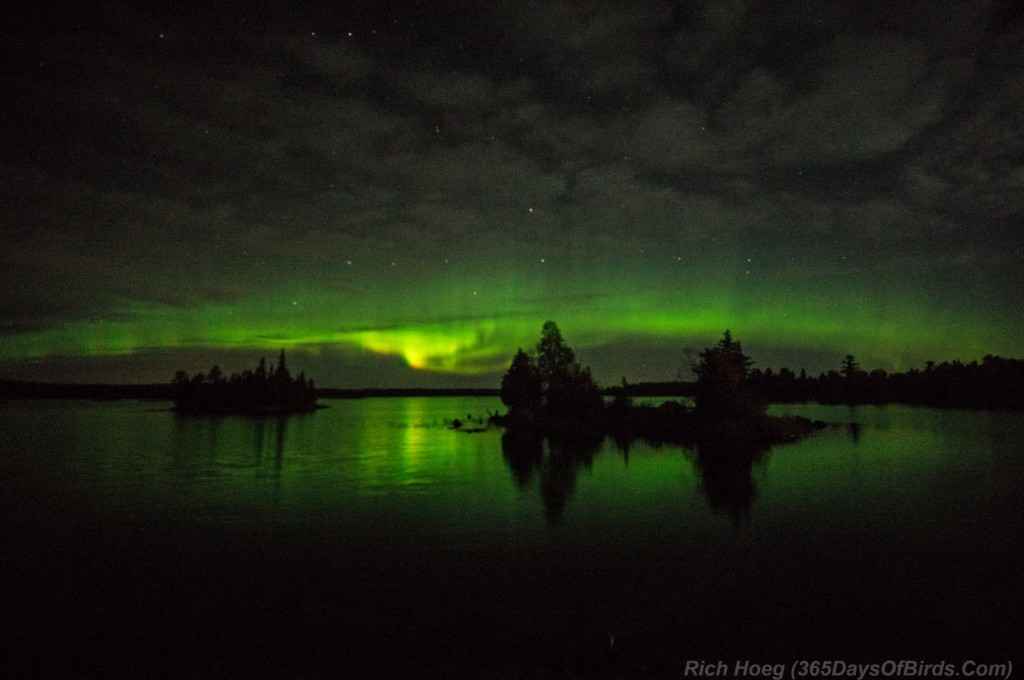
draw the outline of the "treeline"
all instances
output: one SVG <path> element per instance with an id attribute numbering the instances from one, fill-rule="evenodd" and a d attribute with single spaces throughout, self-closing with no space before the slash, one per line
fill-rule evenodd
<path id="1" fill-rule="evenodd" d="M 532 419 L 537 416 L 565 419 L 584 419 L 598 417 L 604 408 L 601 389 L 593 378 L 589 367 L 582 366 L 576 359 L 574 351 L 566 344 L 556 323 L 548 320 L 543 326 L 541 338 L 536 347 L 536 359 L 521 348 L 515 353 L 509 368 L 502 378 L 499 395 L 503 403 L 510 408 L 509 414 L 515 419 Z"/>
<path id="2" fill-rule="evenodd" d="M 176 410 L 189 413 L 215 414 L 236 413 L 283 413 L 317 409 L 316 392 L 313 380 L 305 377 L 304 372 L 292 377 L 286 365 L 285 353 L 282 349 L 276 367 L 272 362 L 268 368 L 265 359 L 261 358 L 255 370 L 249 369 L 240 374 L 234 373 L 226 377 L 218 366 L 212 367 L 208 374 L 199 373 L 193 376 L 184 371 L 178 371 L 172 382 L 173 398 Z"/>
<path id="3" fill-rule="evenodd" d="M 593 415 L 601 411 L 597 394 L 623 399 L 646 396 L 691 397 L 705 412 L 726 413 L 742 408 L 749 414 L 769 403 L 876 404 L 893 403 L 938 407 L 996 409 L 1024 409 L 1024 360 L 987 355 L 980 361 L 925 362 L 924 368 L 892 373 L 881 369 L 863 370 L 853 355 L 847 355 L 838 368 L 814 376 L 784 368 L 776 370 L 755 368 L 727 330 L 719 343 L 703 351 L 690 367 L 698 380 L 630 383 L 624 379 L 620 387 L 600 388 L 591 377 L 589 369 L 580 365 L 554 322 L 546 323 L 533 357 L 520 349 L 503 378 L 500 395 L 512 413 L 523 411 L 559 417 Z M 730 386 L 728 392 L 720 394 L 708 388 Z M 742 393 L 736 386 L 742 382 Z"/>
<path id="4" fill-rule="evenodd" d="M 12 380 L 0 380 L 0 399 L 78 399 L 101 400 L 140 399 L 166 400 L 173 398 L 173 390 L 167 383 L 126 385 L 110 384 L 84 384 L 48 383 Z"/>
<path id="5" fill-rule="evenodd" d="M 625 382 L 610 392 L 615 397 L 607 405 L 589 369 L 578 362 L 572 349 L 565 343 L 556 324 L 550 320 L 544 326 L 534 357 L 519 348 L 502 380 L 500 398 L 510 411 L 504 416 L 492 417 L 492 421 L 518 432 L 513 438 L 526 440 L 541 435 L 553 438 L 600 441 L 606 433 L 623 442 L 642 438 L 653 442 L 687 444 L 713 440 L 728 440 L 736 444 L 770 444 L 789 440 L 810 433 L 815 424 L 804 418 L 781 418 L 767 415 L 765 402 L 749 382 L 751 360 L 727 330 L 719 342 L 701 352 L 693 368 L 697 380 L 693 387 L 693 407 L 677 402 L 667 402 L 658 408 L 633 404 L 630 386 Z"/>
<path id="6" fill-rule="evenodd" d="M 810 376 L 803 370 L 797 373 L 785 367 L 778 370 L 751 368 L 746 380 L 752 389 L 767 403 L 878 404 L 890 403 L 953 408 L 1011 409 L 1024 408 L 1024 360 L 987 355 L 979 362 L 964 363 L 959 360 L 937 364 L 929 360 L 923 367 L 903 372 L 890 373 L 882 369 L 861 370 L 853 355 L 847 355 L 840 368 Z M 629 396 L 695 396 L 696 382 L 675 381 L 631 383 L 625 386 Z M 616 387 L 605 391 L 610 395 L 623 388 Z"/>
<path id="7" fill-rule="evenodd" d="M 825 404 L 872 404 L 895 403 L 940 407 L 1000 409 L 1024 407 L 1024 360 L 1010 359 L 987 355 L 979 362 L 963 363 L 959 360 L 937 364 L 929 360 L 923 368 L 890 374 L 882 369 L 863 371 L 852 355 L 847 355 L 839 370 L 831 370 L 810 378 L 803 370 L 797 375 L 785 367 L 777 371 L 752 369 L 748 377 L 751 386 L 769 402 L 804 402 L 815 401 Z"/>

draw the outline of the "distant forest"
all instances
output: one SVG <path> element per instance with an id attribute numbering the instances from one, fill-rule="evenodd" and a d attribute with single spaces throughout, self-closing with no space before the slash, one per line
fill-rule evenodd
<path id="1" fill-rule="evenodd" d="M 225 376 L 217 365 L 212 367 L 208 374 L 199 373 L 191 377 L 186 371 L 178 371 L 172 382 L 173 396 L 176 410 L 189 413 L 213 414 L 224 413 L 280 413 L 313 410 L 317 407 L 314 382 L 302 373 L 294 378 L 286 366 L 285 350 L 281 350 L 276 367 L 272 362 L 268 368 L 265 359 L 261 358 L 255 370 L 247 369 L 242 373 Z"/>
<path id="2" fill-rule="evenodd" d="M 882 369 L 863 371 L 853 355 L 846 355 L 838 370 L 830 370 L 811 377 L 802 369 L 798 374 L 787 368 L 777 370 L 752 368 L 747 375 L 748 385 L 768 403 L 876 404 L 893 403 L 939 407 L 999 409 L 1024 408 L 1024 360 L 1010 359 L 987 355 L 979 362 L 963 363 L 959 360 L 937 364 L 929 360 L 922 369 L 913 369 L 900 373 L 889 373 Z M 692 397 L 695 383 L 681 381 L 660 383 L 642 383 L 625 386 L 631 396 L 679 395 Z"/>
<path id="3" fill-rule="evenodd" d="M 852 355 L 848 355 L 838 368 L 814 376 L 784 368 L 778 370 L 751 368 L 747 377 L 750 387 L 767 403 L 879 404 L 890 403 L 956 408 L 1013 409 L 1024 408 L 1024 360 L 987 355 L 980 361 L 927 362 L 922 368 L 899 373 L 889 373 L 881 369 L 864 371 Z M 255 371 L 246 371 L 239 378 L 218 376 L 219 370 L 212 370 L 200 380 L 181 371 L 173 383 L 139 385 L 41 383 L 0 379 L 0 398 L 83 399 L 150 399 L 173 400 L 185 385 L 213 384 L 248 385 L 260 372 L 258 366 Z M 317 388 L 302 375 L 304 397 L 339 398 L 419 396 L 497 396 L 499 389 L 347 389 Z M 613 395 L 625 390 L 628 396 L 694 396 L 695 382 L 675 381 L 628 383 L 602 390 L 606 394 Z"/>

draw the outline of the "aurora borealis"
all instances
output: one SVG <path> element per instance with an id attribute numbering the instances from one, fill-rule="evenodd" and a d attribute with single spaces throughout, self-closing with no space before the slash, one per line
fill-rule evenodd
<path id="1" fill-rule="evenodd" d="M 720 2 L 354 2 L 265 8 L 259 3 L 227 3 L 195 14 L 81 5 L 57 18 L 18 18 L 6 29 L 2 48 L 9 73 L 0 152 L 3 200 L 0 206 L 0 377 L 113 382 L 167 381 L 176 368 L 234 370 L 284 349 L 325 387 L 494 385 L 517 347 L 532 347 L 545 320 L 552 318 L 600 381 L 673 379 L 686 349 L 707 347 L 728 327 L 760 366 L 826 371 L 852 352 L 865 368 L 905 369 L 932 360 L 1024 355 L 1024 23 L 1015 2 L 766 3 Z"/>

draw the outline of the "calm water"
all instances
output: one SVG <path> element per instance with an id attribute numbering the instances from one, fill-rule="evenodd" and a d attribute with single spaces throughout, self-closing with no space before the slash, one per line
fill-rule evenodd
<path id="1" fill-rule="evenodd" d="M 998 662 L 1017 658 L 1024 609 L 1021 531 L 1024 514 L 1024 414 L 942 411 L 904 407 L 775 407 L 835 424 L 804 441 L 771 450 L 752 464 L 708 467 L 694 450 L 633 444 L 626 452 L 608 441 L 595 450 L 570 452 L 546 443 L 525 453 L 503 445 L 501 431 L 456 432 L 445 421 L 500 409 L 496 398 L 410 398 L 328 401 L 329 409 L 281 420 L 183 418 L 152 402 L 9 402 L 0 404 L 4 616 L 16 632 L 4 640 L 9 663 L 39 676 L 276 677 L 682 677 L 687 659 L 789 663 L 799 658 L 875 662 L 896 659 Z"/>

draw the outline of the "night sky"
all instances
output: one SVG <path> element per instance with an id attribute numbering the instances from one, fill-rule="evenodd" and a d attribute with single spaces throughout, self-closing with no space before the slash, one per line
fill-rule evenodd
<path id="1" fill-rule="evenodd" d="M 516 348 L 533 346 L 550 318 L 601 382 L 674 379 L 687 349 L 707 347 L 728 327 L 759 366 L 827 371 L 852 352 L 865 368 L 903 370 L 933 361 L 1024 355 L 1024 20 L 1016 2 L 584 2 L 469 0 L 454 2 L 217 3 L 201 12 L 127 10 L 120 2 L 6 20 L 0 50 L 5 64 L 0 151 L 0 377 L 91 382 L 168 381 L 177 368 L 242 370 L 286 347 L 293 369 L 305 368 L 323 386 L 495 386 Z"/>

